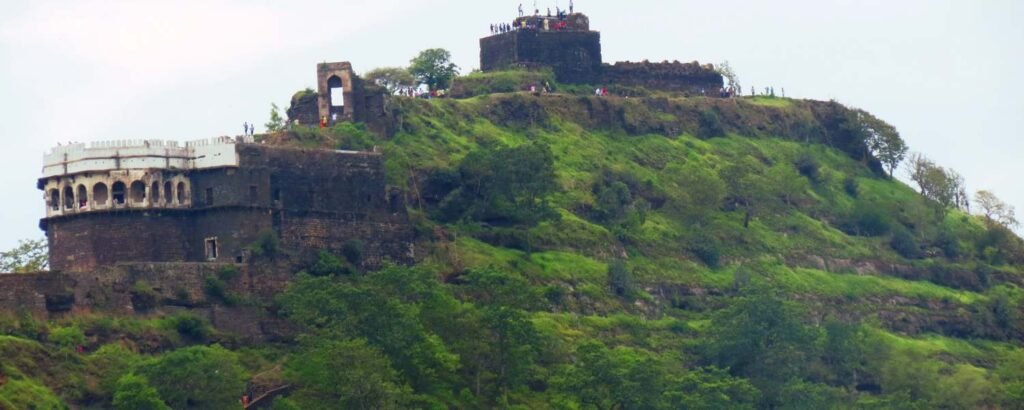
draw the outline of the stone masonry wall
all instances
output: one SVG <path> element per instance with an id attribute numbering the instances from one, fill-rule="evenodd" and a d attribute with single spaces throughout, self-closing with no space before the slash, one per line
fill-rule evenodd
<path id="1" fill-rule="evenodd" d="M 722 76 L 716 72 L 709 66 L 702 66 L 696 62 L 686 63 L 672 62 L 654 63 L 646 62 L 635 63 L 631 62 L 618 62 L 613 65 L 605 64 L 603 68 L 603 82 L 607 84 L 614 84 L 627 86 L 642 87 L 654 90 L 674 91 L 697 95 L 717 96 L 724 84 Z"/>

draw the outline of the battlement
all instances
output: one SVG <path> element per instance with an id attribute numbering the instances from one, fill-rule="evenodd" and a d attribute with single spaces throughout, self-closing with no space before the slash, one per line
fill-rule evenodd
<path id="1" fill-rule="evenodd" d="M 687 95 L 719 96 L 724 80 L 711 66 L 695 63 L 679 63 L 621 62 L 611 65 L 603 63 L 599 32 L 591 30 L 588 16 L 580 13 L 574 13 L 563 17 L 528 16 L 515 19 L 510 30 L 480 39 L 480 55 L 481 69 L 486 72 L 518 68 L 551 68 L 559 82 L 574 84 L 587 84 L 596 86 L 619 85 L 683 93 Z"/>
<path id="2" fill-rule="evenodd" d="M 252 135 L 238 137 L 221 137 L 188 141 L 183 144 L 176 141 L 150 140 L 121 140 L 99 141 L 88 144 L 80 143 L 54 147 L 44 155 L 42 179 L 58 176 L 117 170 L 144 169 L 159 169 L 182 170 L 233 166 L 237 166 L 237 158 L 230 154 L 236 144 L 255 143 Z"/>

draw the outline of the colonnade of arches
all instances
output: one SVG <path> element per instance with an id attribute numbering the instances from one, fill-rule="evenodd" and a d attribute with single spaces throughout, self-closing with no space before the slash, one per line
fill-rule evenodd
<path id="1" fill-rule="evenodd" d="M 151 207 L 176 207 L 187 206 L 191 204 L 189 180 L 182 178 L 173 178 L 169 180 L 154 180 L 148 184 L 141 179 L 127 180 L 110 177 L 98 180 L 49 184 L 47 194 L 48 214 L 61 214 L 67 212 L 74 212 L 118 208 Z"/>

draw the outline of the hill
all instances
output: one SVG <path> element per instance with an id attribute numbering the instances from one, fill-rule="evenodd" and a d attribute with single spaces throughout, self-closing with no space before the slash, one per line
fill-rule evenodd
<path id="1" fill-rule="evenodd" d="M 621 90 L 632 97 L 590 97 L 587 87 L 562 86 L 556 94 L 493 93 L 494 81 L 515 81 L 515 72 L 469 76 L 475 96 L 459 99 L 395 98 L 388 107 L 394 135 L 377 136 L 360 124 L 342 123 L 330 129 L 299 128 L 263 137 L 266 144 L 343 149 L 383 148 L 389 183 L 404 195 L 417 232 L 417 264 L 360 273 L 357 248 L 335 255 L 324 253 L 313 263 L 273 253 L 273 244 L 262 244 L 264 269 L 286 269 L 297 274 L 288 292 L 271 300 L 227 293 L 215 279 L 207 286 L 213 304 L 246 304 L 287 319 L 297 329 L 295 337 L 256 342 L 221 333 L 190 314 L 148 318 L 73 317 L 45 324 L 26 316 L 4 318 L 0 330 L 0 407 L 83 406 L 225 408 L 241 396 L 245 379 L 252 388 L 291 386 L 274 401 L 274 408 L 1015 408 L 1024 400 L 1023 248 L 1021 240 L 997 223 L 935 202 L 888 175 L 869 141 L 884 123 L 866 113 L 834 103 L 767 97 L 726 99 L 674 97 L 636 90 Z"/>

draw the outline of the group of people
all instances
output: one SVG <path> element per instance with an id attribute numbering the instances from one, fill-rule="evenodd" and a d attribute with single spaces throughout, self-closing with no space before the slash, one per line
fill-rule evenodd
<path id="1" fill-rule="evenodd" d="M 501 34 L 520 29 L 514 22 L 511 24 L 504 23 L 492 24 L 490 27 L 491 34 Z"/>
<path id="2" fill-rule="evenodd" d="M 574 1 L 570 0 L 568 13 L 560 9 L 556 5 L 556 15 L 560 18 L 564 19 L 567 14 L 574 14 Z M 524 17 L 524 9 L 522 3 L 519 3 L 518 9 L 519 17 Z M 536 4 L 536 0 L 534 3 L 535 10 L 534 11 L 534 16 L 540 16 L 540 11 Z M 547 10 L 547 16 L 552 17 L 551 9 L 549 7 Z"/>
<path id="3" fill-rule="evenodd" d="M 247 122 L 243 122 L 243 135 L 250 136 L 254 135 L 254 125 Z"/>
<path id="4" fill-rule="evenodd" d="M 610 96 L 609 95 L 607 88 L 603 87 L 595 89 L 595 96 L 602 97 Z"/>

